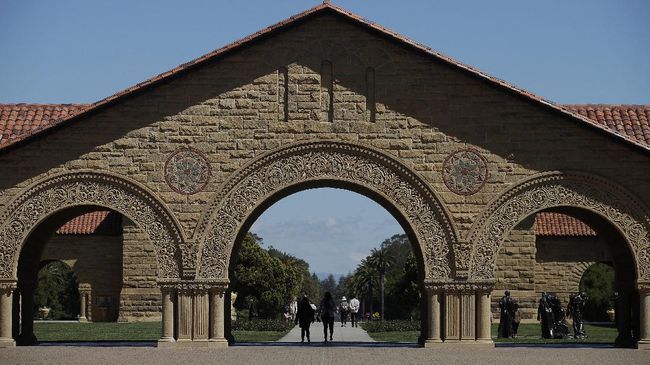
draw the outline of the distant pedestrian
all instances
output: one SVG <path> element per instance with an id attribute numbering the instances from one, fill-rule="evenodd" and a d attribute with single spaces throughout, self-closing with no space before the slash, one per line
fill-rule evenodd
<path id="1" fill-rule="evenodd" d="M 354 297 L 350 300 L 349 304 L 350 310 L 351 326 L 354 327 L 358 327 L 358 318 L 357 318 L 359 310 L 360 303 L 358 299 Z"/>
<path id="2" fill-rule="evenodd" d="M 297 311 L 295 321 L 300 326 L 301 330 L 301 343 L 304 343 L 305 338 L 305 334 L 309 343 L 310 341 L 310 326 L 314 321 L 314 310 L 306 294 L 301 300 L 297 307 Z"/>
<path id="3" fill-rule="evenodd" d="M 326 292 L 320 304 L 320 315 L 323 325 L 325 342 L 327 342 L 327 337 L 328 329 L 329 327 L 329 341 L 333 341 L 333 332 L 334 322 L 336 311 L 336 304 L 333 299 L 330 292 Z"/>
<path id="4" fill-rule="evenodd" d="M 341 323 L 341 327 L 346 327 L 347 323 L 347 319 L 349 311 L 349 305 L 345 296 L 343 296 L 339 307 L 339 311 Z"/>

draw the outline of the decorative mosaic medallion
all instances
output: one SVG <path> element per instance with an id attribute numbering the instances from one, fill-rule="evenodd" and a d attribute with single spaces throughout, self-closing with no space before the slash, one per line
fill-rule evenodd
<path id="1" fill-rule="evenodd" d="M 189 148 L 183 148 L 174 152 L 168 159 L 165 165 L 165 179 L 168 185 L 175 191 L 182 194 L 190 195 L 201 191 L 207 183 L 211 174 L 209 162 L 205 156 L 197 150 Z"/>
<path id="2" fill-rule="evenodd" d="M 446 186 L 453 192 L 460 195 L 471 195 L 479 191 L 485 183 L 488 177 L 488 171 L 486 159 L 478 153 L 472 150 L 467 149 L 457 151 L 449 155 L 445 160 L 443 164 L 443 179 Z"/>

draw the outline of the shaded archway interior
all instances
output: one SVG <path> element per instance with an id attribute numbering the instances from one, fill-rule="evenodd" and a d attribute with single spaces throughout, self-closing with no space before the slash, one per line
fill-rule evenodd
<path id="1" fill-rule="evenodd" d="M 34 334 L 33 319 L 34 315 L 33 311 L 34 295 L 38 279 L 39 270 L 50 262 L 63 260 L 49 260 L 41 261 L 44 252 L 48 242 L 55 232 L 65 224 L 75 218 L 91 212 L 111 210 L 106 207 L 94 205 L 78 205 L 53 212 L 30 231 L 21 248 L 18 262 L 17 279 L 17 292 L 21 294 L 14 296 L 13 319 L 13 335 L 18 344 L 28 345 L 36 343 L 37 339 Z M 76 274 L 73 268 L 70 268 L 72 272 Z"/>
<path id="2" fill-rule="evenodd" d="M 545 209 L 534 213 L 521 220 L 518 224 L 538 213 L 547 212 L 564 214 L 580 220 L 591 228 L 605 243 L 612 257 L 611 265 L 615 271 L 615 290 L 620 294 L 616 304 L 618 336 L 616 342 L 620 344 L 632 344 L 639 336 L 639 298 L 636 283 L 637 275 L 635 257 L 630 245 L 617 227 L 603 216 L 595 212 L 582 208 L 567 206 L 562 206 Z"/>
<path id="3" fill-rule="evenodd" d="M 396 220 L 407 236 L 417 262 L 418 272 L 418 284 L 422 298 L 427 298 L 424 286 L 425 272 L 423 253 L 418 241 L 417 236 L 407 220 L 391 202 L 380 194 L 364 186 L 346 181 L 327 179 L 318 179 L 310 180 L 289 186 L 268 197 L 261 203 L 257 205 L 240 226 L 229 260 L 229 277 L 233 277 L 236 258 L 242 242 L 245 236 L 258 218 L 273 205 L 286 197 L 303 191 L 322 188 L 340 189 L 356 193 L 365 197 L 380 205 Z M 419 342 L 423 342 L 426 338 L 428 318 L 428 312 L 425 300 L 420 300 L 421 332 Z M 225 296 L 226 305 L 225 324 L 226 336 L 229 342 L 234 341 L 231 331 L 231 316 L 230 289 Z"/>

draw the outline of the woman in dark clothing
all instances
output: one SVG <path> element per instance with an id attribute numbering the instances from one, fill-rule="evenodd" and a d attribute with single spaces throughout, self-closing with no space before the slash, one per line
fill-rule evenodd
<path id="1" fill-rule="evenodd" d="M 334 322 L 336 311 L 336 304 L 332 298 L 330 292 L 326 292 L 323 299 L 320 304 L 320 314 L 324 329 L 324 334 L 325 342 L 327 342 L 327 331 L 329 326 L 330 335 L 329 340 L 332 341 Z"/>
<path id="2" fill-rule="evenodd" d="M 301 299 L 301 300 L 298 306 L 295 323 L 299 323 L 301 330 L 301 342 L 304 343 L 305 335 L 307 336 L 307 341 L 310 342 L 310 326 L 314 319 L 314 314 L 315 312 L 311 306 L 310 302 L 306 295 Z"/>

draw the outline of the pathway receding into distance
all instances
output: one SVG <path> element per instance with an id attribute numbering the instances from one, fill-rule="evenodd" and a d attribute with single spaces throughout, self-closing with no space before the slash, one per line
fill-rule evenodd
<path id="1" fill-rule="evenodd" d="M 367 332 L 360 327 L 353 328 L 349 323 L 346 327 L 341 327 L 339 322 L 335 322 L 333 340 L 334 343 L 347 342 L 352 342 L 356 343 L 363 342 L 375 342 L 368 334 Z M 322 322 L 314 322 L 310 327 L 311 340 L 314 342 L 319 343 L 324 341 L 323 328 Z M 277 342 L 301 342 L 301 330 L 299 326 L 295 326 L 290 332 Z"/>

